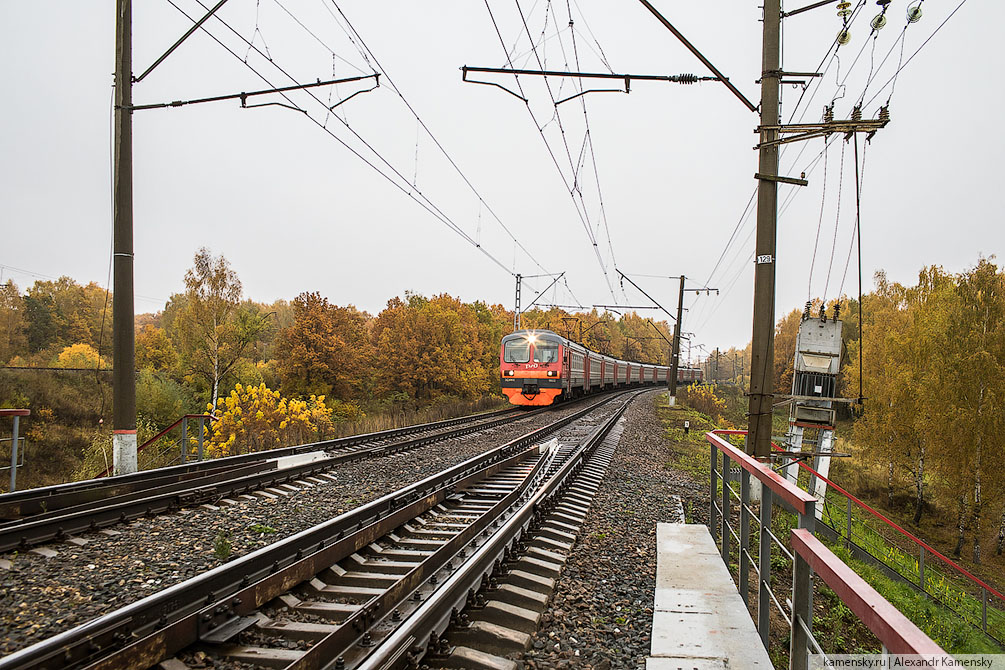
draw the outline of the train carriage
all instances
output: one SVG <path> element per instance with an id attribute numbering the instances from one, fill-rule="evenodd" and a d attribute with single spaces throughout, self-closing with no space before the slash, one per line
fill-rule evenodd
<path id="1" fill-rule="evenodd" d="M 609 388 L 614 385 L 615 377 L 615 369 L 617 360 L 606 356 L 603 359 L 603 364 L 602 387 Z"/>
<path id="2" fill-rule="evenodd" d="M 501 384 L 503 393 L 508 397 L 511 404 L 535 406 L 550 405 L 560 400 L 610 388 L 666 383 L 669 378 L 669 367 L 620 360 L 592 351 L 553 332 L 544 330 L 523 330 L 504 336 L 501 347 Z"/>

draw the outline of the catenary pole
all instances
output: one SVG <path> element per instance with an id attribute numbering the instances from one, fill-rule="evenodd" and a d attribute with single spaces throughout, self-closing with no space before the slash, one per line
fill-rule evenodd
<path id="1" fill-rule="evenodd" d="M 131 0 L 116 0 L 115 84 L 113 182 L 114 195 L 113 218 L 113 361 L 113 466 L 116 475 L 137 471 L 136 411 L 135 398 L 135 362 L 133 274 L 132 134 Z"/>
<path id="2" fill-rule="evenodd" d="M 781 0 L 764 0 L 760 122 L 761 126 L 758 174 L 762 177 L 758 188 L 751 371 L 747 452 L 759 457 L 769 457 L 772 422 L 773 388 L 774 309 L 776 260 L 777 182 L 772 179 L 778 175 L 778 145 L 762 145 L 777 138 L 777 130 L 765 128 L 779 126 L 779 115 L 781 42 L 780 38 Z"/>
<path id="3" fill-rule="evenodd" d="M 670 404 L 674 404 L 677 389 L 679 369 L 680 349 L 680 340 L 682 324 L 682 316 L 685 280 L 685 276 L 681 274 L 680 281 L 679 297 L 677 309 L 677 316 L 675 324 L 673 339 L 673 348 L 671 362 L 671 368 L 669 386 L 669 394 L 671 398 Z"/>

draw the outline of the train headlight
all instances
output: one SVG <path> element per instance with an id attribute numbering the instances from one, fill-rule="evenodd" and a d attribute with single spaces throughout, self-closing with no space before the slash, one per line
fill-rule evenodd
<path id="1" fill-rule="evenodd" d="M 547 376 L 550 377 L 556 377 L 558 374 L 558 372 L 554 370 L 551 370 L 547 371 Z"/>
<path id="2" fill-rule="evenodd" d="M 503 372 L 504 376 L 514 376 L 514 370 L 504 370 Z"/>

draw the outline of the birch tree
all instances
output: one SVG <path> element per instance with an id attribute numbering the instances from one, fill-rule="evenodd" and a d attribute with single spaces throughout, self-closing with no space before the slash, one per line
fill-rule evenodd
<path id="1" fill-rule="evenodd" d="M 940 353 L 954 362 L 954 372 L 946 378 L 946 402 L 953 407 L 953 432 L 958 435 L 961 443 L 958 452 L 947 456 L 958 462 L 965 462 L 970 513 L 969 524 L 973 537 L 972 558 L 975 563 L 981 563 L 981 541 L 983 537 L 989 479 L 1001 479 L 1000 457 L 1002 445 L 1003 379 L 1002 339 L 1005 316 L 1005 287 L 1002 276 L 990 261 L 982 258 L 976 267 L 960 275 L 951 307 L 945 349 Z"/>
<path id="2" fill-rule="evenodd" d="M 184 302 L 172 324 L 175 330 L 183 366 L 191 377 L 200 379 L 208 385 L 211 409 L 215 412 L 217 406 L 221 381 L 241 358 L 246 349 L 267 326 L 267 317 L 252 309 L 239 309 L 243 285 L 224 256 L 213 257 L 208 249 L 202 247 L 195 257 L 193 267 L 186 272 Z"/>
<path id="3" fill-rule="evenodd" d="M 858 357 L 863 355 L 864 390 L 866 397 L 862 418 L 854 424 L 856 441 L 866 446 L 874 459 L 909 475 L 912 484 L 914 503 L 914 524 L 920 523 L 927 501 L 926 481 L 929 453 L 928 439 L 917 419 L 920 413 L 922 373 L 918 363 L 919 350 L 925 346 L 919 339 L 916 295 L 902 285 L 889 282 L 883 273 L 876 273 L 877 290 L 866 298 L 864 315 L 866 319 L 865 339 L 861 350 L 857 342 L 850 343 L 852 364 L 845 368 L 846 387 L 857 388 L 859 381 Z"/>

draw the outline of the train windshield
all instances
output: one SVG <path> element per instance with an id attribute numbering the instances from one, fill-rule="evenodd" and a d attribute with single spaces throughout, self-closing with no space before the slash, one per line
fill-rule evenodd
<path id="1" fill-rule="evenodd" d="M 534 347 L 534 361 L 540 363 L 550 363 L 558 361 L 558 343 L 544 342 L 538 341 Z"/>
<path id="2" fill-rule="evenodd" d="M 530 359 L 530 344 L 526 339 L 518 338 L 506 342 L 504 348 L 504 362 L 511 363 L 527 363 Z"/>

